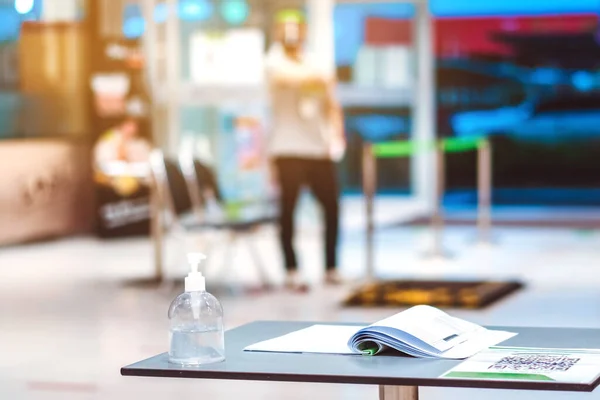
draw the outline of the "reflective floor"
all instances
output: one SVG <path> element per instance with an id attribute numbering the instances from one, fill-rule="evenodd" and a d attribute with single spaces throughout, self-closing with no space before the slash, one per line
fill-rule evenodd
<path id="1" fill-rule="evenodd" d="M 47 243 L 0 249 L 0 400 L 59 399 L 215 399 L 376 399 L 376 387 L 309 384 L 146 379 L 121 377 L 118 370 L 121 366 L 167 350 L 167 306 L 180 288 L 167 285 L 157 289 L 127 284 L 130 280 L 153 276 L 150 242 L 144 239 L 101 241 L 91 238 L 76 238 Z M 492 325 L 600 327 L 600 232 L 585 231 L 503 228 L 495 230 L 494 246 L 476 246 L 474 230 L 469 228 L 448 228 L 444 243 L 451 256 L 448 260 L 427 261 L 420 256 L 430 245 L 431 233 L 424 228 L 395 228 L 378 232 L 376 273 L 384 277 L 517 277 L 527 282 L 527 289 L 483 311 L 450 310 L 457 315 L 478 323 Z M 248 297 L 226 296 L 222 298 L 229 328 L 257 319 L 274 319 L 328 321 L 374 321 L 395 311 L 391 310 L 344 309 L 338 305 L 353 283 L 334 289 L 321 287 L 318 283 L 322 275 L 319 229 L 309 220 L 301 224 L 298 242 L 304 274 L 316 285 L 311 294 L 304 296 L 277 291 L 271 294 Z M 454 389 L 421 389 L 422 399 L 555 399 L 600 399 L 600 392 L 592 394 L 535 393 Z M 209 286 L 219 281 L 253 283 L 259 278 L 246 250 L 240 243 L 231 262 L 232 267 L 224 277 L 220 276 L 224 248 L 217 242 L 212 247 L 212 263 L 208 266 Z M 364 275 L 364 238 L 358 227 L 344 229 L 341 272 L 352 282 Z M 274 283 L 282 280 L 274 230 L 261 231 L 257 242 Z M 176 278 L 186 272 L 179 256 L 184 245 L 172 237 L 168 242 L 168 276 Z"/>

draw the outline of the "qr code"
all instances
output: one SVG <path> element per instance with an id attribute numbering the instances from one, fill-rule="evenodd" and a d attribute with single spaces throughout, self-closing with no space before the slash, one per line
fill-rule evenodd
<path id="1" fill-rule="evenodd" d="M 577 363 L 581 359 L 562 355 L 532 354 L 520 354 L 505 357 L 489 367 L 489 369 L 500 370 L 525 371 L 567 371 Z"/>

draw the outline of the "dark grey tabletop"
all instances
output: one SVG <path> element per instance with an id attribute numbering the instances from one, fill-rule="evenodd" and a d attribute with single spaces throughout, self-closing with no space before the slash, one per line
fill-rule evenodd
<path id="1" fill-rule="evenodd" d="M 371 357 L 355 355 L 299 354 L 244 352 L 243 348 L 251 344 L 283 335 L 313 325 L 308 322 L 255 322 L 226 332 L 226 362 L 198 367 L 184 367 L 168 363 L 168 354 L 162 354 L 121 369 L 122 375 L 129 376 L 241 380 L 276 381 L 409 386 L 464 387 L 506 389 L 569 391 L 592 392 L 600 382 L 600 378 L 592 384 L 581 384 L 535 381 L 501 381 L 439 378 L 446 372 L 461 361 L 419 359 L 393 355 L 382 355 Z M 531 347 L 558 348 L 600 348 L 600 330 L 587 329 L 537 328 L 496 328 L 519 333 L 502 345 Z"/>

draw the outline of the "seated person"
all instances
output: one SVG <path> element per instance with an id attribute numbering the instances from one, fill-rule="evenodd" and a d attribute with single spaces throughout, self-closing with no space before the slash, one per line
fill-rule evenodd
<path id="1" fill-rule="evenodd" d="M 96 145 L 94 151 L 95 164 L 99 166 L 105 163 L 116 161 L 121 161 L 129 163 L 142 162 L 148 162 L 151 149 L 149 142 L 138 135 L 138 123 L 136 119 L 129 117 L 119 125 L 111 129 L 101 136 Z"/>
<path id="2" fill-rule="evenodd" d="M 139 180 L 144 180 L 148 178 L 149 170 L 147 165 L 151 151 L 150 143 L 145 139 L 139 136 L 138 121 L 134 118 L 128 117 L 119 125 L 109 130 L 100 137 L 94 148 L 94 167 L 96 174 L 96 181 L 112 186 L 119 194 L 126 195 L 136 191 L 139 187 Z M 141 169 L 133 169 L 137 165 Z"/>

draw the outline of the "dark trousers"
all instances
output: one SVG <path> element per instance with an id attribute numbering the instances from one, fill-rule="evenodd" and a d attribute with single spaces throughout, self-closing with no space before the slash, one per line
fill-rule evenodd
<path id="1" fill-rule="evenodd" d="M 280 157 L 275 159 L 275 163 L 280 189 L 280 238 L 286 267 L 288 271 L 296 270 L 298 265 L 293 245 L 294 229 L 294 214 L 300 190 L 306 185 L 320 204 L 322 208 L 325 221 L 325 265 L 328 270 L 334 269 L 337 265 L 337 247 L 339 231 L 339 193 L 335 163 L 327 159 L 294 158 L 290 157 Z"/>

